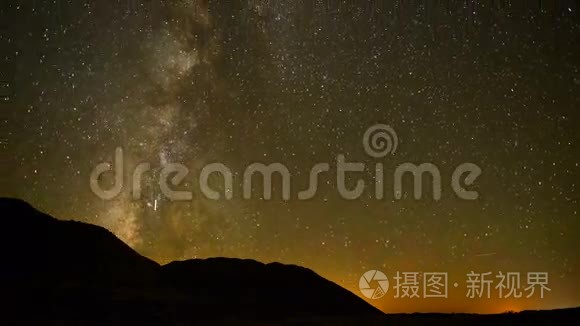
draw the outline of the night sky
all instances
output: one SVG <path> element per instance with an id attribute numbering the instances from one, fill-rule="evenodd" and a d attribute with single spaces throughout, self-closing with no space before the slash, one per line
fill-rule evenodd
<path id="1" fill-rule="evenodd" d="M 53 216 L 105 226 L 143 255 L 162 263 L 179 259 L 227 256 L 302 265 L 360 295 L 358 278 L 369 269 L 381 270 L 390 277 L 398 271 L 448 272 L 450 281 L 462 284 L 449 292 L 449 299 L 394 299 L 392 289 L 384 298 L 370 302 L 386 312 L 440 311 L 487 312 L 528 309 L 548 309 L 580 305 L 580 227 L 578 183 L 580 179 L 580 9 L 576 1 L 392 1 L 364 5 L 333 1 L 259 1 L 229 2 L 133 0 L 97 1 L 5 1 L 0 6 L 0 48 L 2 181 L 0 195 L 21 198 Z M 471 272 L 549 272 L 551 290 L 544 299 L 466 299 L 464 274 Z M 144 175 L 142 198 L 134 201 L 127 181 L 121 194 L 112 200 L 99 199 L 89 188 L 90 173 L 98 163 L 112 161 L 117 147 L 123 148 L 128 173 L 139 162 L 150 162 L 152 171 Z M 440 201 L 428 196 L 416 201 L 410 187 L 399 201 L 392 191 L 392 172 L 397 164 L 433 162 L 440 169 L 443 187 Z M 246 167 L 253 162 L 285 164 L 293 175 L 291 200 L 282 199 L 280 181 L 275 179 L 272 200 L 262 199 L 258 182 L 252 199 L 243 199 L 241 178 Z M 204 165 L 216 162 L 224 163 L 234 174 L 233 199 L 208 200 L 199 190 L 198 176 Z M 389 125 L 398 133 L 398 147 L 395 154 L 377 159 L 366 154 L 361 140 L 366 129 L 378 123 Z M 193 200 L 172 202 L 159 190 L 158 179 L 163 165 L 179 161 L 191 170 L 184 182 L 174 188 L 193 192 Z M 342 153 L 348 161 L 365 163 L 365 172 L 348 174 L 347 183 L 351 189 L 359 178 L 367 184 L 362 196 L 354 201 L 341 198 L 336 185 L 336 157 Z M 460 200 L 450 186 L 451 172 L 464 161 L 477 164 L 484 171 L 470 188 L 479 192 L 478 200 Z M 313 199 L 299 200 L 296 193 L 307 188 L 311 166 L 328 161 L 331 171 L 320 175 L 318 191 Z M 383 200 L 374 197 L 375 163 L 384 163 L 387 186 Z M 220 178 L 211 178 L 211 184 L 219 190 Z"/>

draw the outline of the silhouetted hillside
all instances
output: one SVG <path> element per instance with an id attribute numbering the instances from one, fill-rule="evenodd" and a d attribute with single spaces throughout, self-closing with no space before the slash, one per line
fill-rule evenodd
<path id="1" fill-rule="evenodd" d="M 264 264 L 251 260 L 217 258 L 176 262 L 161 266 L 137 253 L 104 228 L 74 221 L 61 221 L 38 211 L 23 201 L 12 199 L 0 199 L 0 209 L 2 213 L 3 233 L 0 242 L 3 253 L 3 267 L 0 271 L 0 277 L 5 300 L 2 310 L 6 309 L 0 317 L 13 323 L 56 324 L 72 324 L 80 321 L 84 324 L 187 324 L 197 321 L 238 321 L 323 320 L 327 318 L 380 318 L 384 314 L 350 292 L 302 267 L 276 263 Z"/>
<path id="2" fill-rule="evenodd" d="M 217 305 L 233 316 L 255 319 L 306 318 L 314 316 L 351 316 L 376 315 L 381 313 L 356 296 L 337 285 L 321 277 L 312 271 L 298 266 L 275 263 L 265 264 L 250 260 L 219 258 L 212 258 L 203 260 L 191 260 L 180 262 L 173 262 L 163 267 L 163 278 L 170 281 L 173 287 L 178 287 L 196 302 L 196 306 L 204 306 L 211 314 Z"/>
<path id="3" fill-rule="evenodd" d="M 61 221 L 38 211 L 23 201 L 11 199 L 0 199 L 0 209 L 3 227 L 0 242 L 2 252 L 0 316 L 0 325 L 185 325 L 204 324 L 365 325 L 520 325 L 571 325 L 580 320 L 580 309 L 538 311 L 493 315 L 455 314 L 407 314 L 385 315 L 350 292 L 302 267 L 275 263 L 265 264 L 250 260 L 219 258 L 175 262 L 162 266 L 138 254 L 108 231 L 100 227 L 74 221 Z"/>
<path id="4" fill-rule="evenodd" d="M 114 286 L 142 284 L 153 281 L 157 276 L 158 264 L 141 256 L 107 230 L 97 226 L 74 221 L 60 221 L 48 215 L 39 212 L 23 201 L 3 198 L 0 202 L 3 231 L 0 240 L 4 261 L 10 263 L 10 268 L 0 270 L 1 279 L 10 279 L 15 282 L 19 281 L 44 283 L 48 281 L 52 283 L 92 282 L 94 284 Z"/>

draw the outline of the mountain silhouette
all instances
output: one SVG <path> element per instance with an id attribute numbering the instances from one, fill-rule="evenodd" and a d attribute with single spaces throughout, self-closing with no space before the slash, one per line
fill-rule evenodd
<path id="1" fill-rule="evenodd" d="M 3 279 L 10 279 L 14 282 L 24 281 L 42 284 L 46 282 L 90 282 L 94 284 L 115 286 L 144 284 L 158 277 L 158 264 L 140 255 L 107 230 L 101 227 L 75 221 L 61 221 L 38 211 L 23 201 L 11 199 L 0 199 L 0 210 L 3 216 L 2 224 L 5 231 L 0 239 L 4 260 L 10 262 L 11 268 L 1 269 L 0 274 Z"/>
<path id="2" fill-rule="evenodd" d="M 100 324 L 134 323 L 157 324 L 179 324 L 203 321 L 240 321 L 313 320 L 342 317 L 373 318 L 382 317 L 383 313 L 350 292 L 303 267 L 275 263 L 265 264 L 252 260 L 224 258 L 197 259 L 170 263 L 163 266 L 140 255 L 104 228 L 75 221 L 62 221 L 38 211 L 26 202 L 15 199 L 0 199 L 0 209 L 4 231 L 0 241 L 5 266 L 0 270 L 0 281 L 6 297 L 5 313 L 0 318 L 8 318 L 13 325 L 15 321 L 38 324 L 53 322 L 57 324 L 73 324 L 77 322 Z"/>
<path id="3" fill-rule="evenodd" d="M 580 319 L 580 308 L 545 311 L 530 311 L 492 315 L 460 314 L 384 314 L 355 295 L 304 267 L 274 263 L 265 264 L 252 260 L 224 258 L 197 259 L 172 262 L 163 266 L 140 255 L 104 228 L 76 221 L 62 221 L 40 212 L 24 201 L 0 198 L 0 211 L 3 227 L 0 242 L 2 253 L 2 264 L 0 270 L 0 325 L 208 325 L 254 324 L 297 325 L 426 325 L 509 325 L 522 324 L 545 325 L 571 325 Z"/>

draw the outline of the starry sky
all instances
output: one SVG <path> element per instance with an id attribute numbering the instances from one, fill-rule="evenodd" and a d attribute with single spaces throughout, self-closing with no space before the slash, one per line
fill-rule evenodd
<path id="1" fill-rule="evenodd" d="M 140 253 L 161 263 L 179 259 L 227 256 L 302 265 L 360 295 L 357 280 L 367 269 L 380 269 L 390 277 L 398 271 L 447 271 L 451 282 L 464 282 L 467 271 L 549 271 L 551 292 L 543 299 L 466 299 L 464 288 L 451 289 L 448 299 L 394 299 L 392 292 L 370 303 L 387 312 L 439 311 L 484 312 L 529 309 L 548 309 L 580 305 L 580 219 L 578 212 L 580 169 L 580 24 L 577 1 L 392 1 L 361 3 L 333 1 L 232 1 L 85 0 L 7 1 L 0 4 L 0 51 L 2 180 L 0 195 L 25 199 L 41 210 L 63 219 L 74 219 L 106 227 Z M 383 199 L 374 198 L 374 163 L 384 163 L 387 177 L 397 164 L 431 162 L 440 168 L 444 185 L 441 200 L 412 198 L 412 189 L 398 201 L 388 186 Z M 142 197 L 135 201 L 126 187 L 114 200 L 101 200 L 89 187 L 90 173 L 98 163 L 112 161 L 116 147 L 122 147 L 127 168 L 142 162 L 151 163 L 152 171 L 144 175 Z M 261 198 L 259 188 L 249 200 L 241 196 L 243 169 L 253 162 L 282 163 L 292 172 L 292 198 L 283 201 L 279 183 L 275 182 L 272 200 Z M 208 200 L 198 189 L 199 170 L 211 162 L 223 163 L 234 173 L 233 199 Z M 380 122 L 395 129 L 399 140 L 396 153 L 379 159 L 366 155 L 361 141 L 365 130 Z M 180 162 L 191 171 L 177 189 L 192 191 L 191 201 L 169 201 L 158 188 L 159 171 L 170 162 Z M 347 183 L 351 188 L 359 178 L 368 184 L 360 199 L 344 200 L 337 191 L 335 165 L 338 154 L 367 166 L 364 172 L 348 174 Z M 478 191 L 479 199 L 468 202 L 457 197 L 448 185 L 453 168 L 464 162 L 476 163 L 484 171 L 471 188 Z M 312 199 L 298 200 L 296 191 L 307 188 L 311 166 L 328 161 L 331 171 L 320 175 L 318 191 Z M 210 183 L 219 190 L 220 181 L 212 178 Z"/>

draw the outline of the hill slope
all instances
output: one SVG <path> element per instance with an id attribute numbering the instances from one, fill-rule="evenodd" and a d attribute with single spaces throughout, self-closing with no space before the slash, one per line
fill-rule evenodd
<path id="1" fill-rule="evenodd" d="M 23 201 L 12 199 L 0 199 L 0 209 L 4 231 L 0 242 L 4 264 L 0 271 L 0 282 L 7 299 L 0 317 L 11 322 L 72 324 L 81 321 L 85 324 L 137 323 L 154 324 L 179 324 L 200 321 L 241 321 L 322 320 L 328 318 L 381 318 L 383 314 L 353 294 L 307 269 L 301 267 L 276 263 L 264 264 L 251 260 L 220 258 L 175 262 L 162 266 L 138 254 L 104 228 L 79 222 L 58 220 L 35 209 Z"/>
<path id="2" fill-rule="evenodd" d="M 2 295 L 0 302 L 0 325 L 135 325 L 253 324 L 337 325 L 426 325 L 517 325 L 522 324 L 545 325 L 574 325 L 580 318 L 580 308 L 545 311 L 531 311 L 494 315 L 454 314 L 407 314 L 385 315 L 353 294 L 303 267 L 275 263 L 265 264 L 251 260 L 216 258 L 181 261 L 161 266 L 137 253 L 107 230 L 97 226 L 73 221 L 61 221 L 42 213 L 20 200 L 0 198 L 0 211 L 3 228 L 0 244 L 2 263 L 0 270 L 0 287 Z"/>

